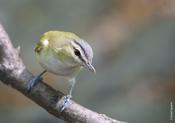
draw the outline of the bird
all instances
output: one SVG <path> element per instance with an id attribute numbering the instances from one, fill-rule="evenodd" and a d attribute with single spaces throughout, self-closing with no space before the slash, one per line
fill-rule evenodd
<path id="1" fill-rule="evenodd" d="M 96 73 L 96 71 L 92 64 L 93 55 L 93 51 L 91 46 L 84 40 L 75 34 L 71 32 L 57 31 L 48 31 L 43 34 L 40 39 L 36 44 L 35 50 L 35 54 L 36 58 L 39 63 L 44 69 L 38 76 L 34 76 L 27 84 L 27 88 L 29 92 L 30 92 L 33 87 L 42 80 L 42 75 L 47 72 L 49 72 L 55 74 L 59 76 L 63 76 L 69 83 L 69 88 L 68 93 L 65 97 L 64 95 L 64 100 L 62 105 L 60 108 L 61 113 L 63 110 L 69 106 L 69 102 L 72 97 L 72 93 L 74 86 L 76 82 L 76 78 L 78 74 L 81 70 L 82 68 L 86 68 L 93 72 L 94 73 Z"/>

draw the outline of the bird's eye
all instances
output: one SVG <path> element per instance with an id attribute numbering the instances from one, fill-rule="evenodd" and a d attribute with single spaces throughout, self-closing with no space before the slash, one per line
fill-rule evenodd
<path id="1" fill-rule="evenodd" d="M 77 49 L 75 49 L 74 52 L 76 56 L 80 56 L 81 55 L 79 50 Z"/>

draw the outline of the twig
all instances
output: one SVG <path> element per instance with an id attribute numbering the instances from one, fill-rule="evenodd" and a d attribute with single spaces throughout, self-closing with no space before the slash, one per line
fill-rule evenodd
<path id="1" fill-rule="evenodd" d="M 63 93 L 60 92 L 55 90 L 51 87 L 45 83 L 41 82 L 34 87 L 31 91 L 30 94 L 27 90 L 27 86 L 26 84 L 33 76 L 26 68 L 20 56 L 20 47 L 16 48 L 14 48 L 7 34 L 1 24 L 0 25 L 0 79 L 3 83 L 11 86 L 15 89 L 16 89 L 23 94 L 45 109 L 46 110 L 51 114 L 70 123 L 124 123 L 124 122 L 113 119 L 103 114 L 99 114 L 84 107 L 78 104 L 71 100 L 72 104 L 61 113 L 59 111 L 56 106 L 57 102 L 63 97 Z"/>

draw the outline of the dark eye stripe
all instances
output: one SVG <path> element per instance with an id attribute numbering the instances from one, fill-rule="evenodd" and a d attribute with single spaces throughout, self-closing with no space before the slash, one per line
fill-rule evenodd
<path id="1" fill-rule="evenodd" d="M 75 50 L 78 50 L 74 48 L 74 52 L 76 56 L 77 55 L 79 58 L 80 60 L 81 58 L 81 62 L 82 60 L 85 64 L 85 60 L 82 58 L 81 53 L 78 55 L 75 53 Z"/>
<path id="2" fill-rule="evenodd" d="M 75 40 L 74 39 L 74 43 L 78 45 L 78 47 L 79 45 L 82 50 L 86 58 L 88 58 L 88 56 L 84 48 L 80 43 Z"/>

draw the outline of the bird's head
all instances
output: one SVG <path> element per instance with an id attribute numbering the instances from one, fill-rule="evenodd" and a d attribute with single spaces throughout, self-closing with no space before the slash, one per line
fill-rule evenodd
<path id="1" fill-rule="evenodd" d="M 73 57 L 75 60 L 76 61 L 83 66 L 87 68 L 93 72 L 95 73 L 96 72 L 94 67 L 92 66 L 93 52 L 93 51 L 90 45 L 82 39 L 73 39 L 71 42 L 72 47 Z"/>

